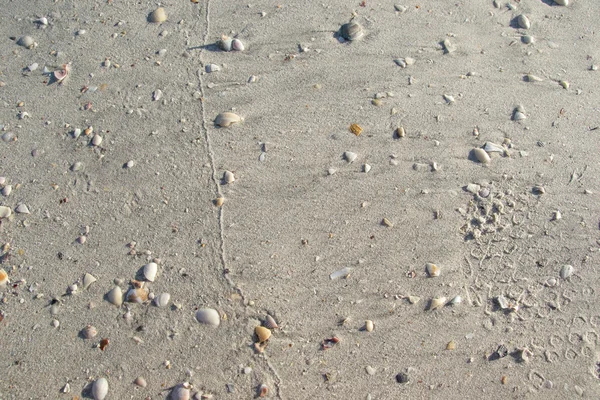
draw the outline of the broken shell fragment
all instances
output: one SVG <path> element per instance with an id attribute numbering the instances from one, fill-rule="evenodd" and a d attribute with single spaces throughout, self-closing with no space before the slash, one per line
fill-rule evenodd
<path id="1" fill-rule="evenodd" d="M 432 263 L 427 263 L 426 266 L 426 271 L 430 278 L 431 277 L 437 277 L 439 276 L 441 272 L 439 267 L 436 265 Z"/>
<path id="2" fill-rule="evenodd" d="M 562 279 L 566 279 L 571 276 L 574 272 L 574 270 L 573 266 L 569 265 L 565 265 L 561 268 L 560 272 L 560 276 Z"/>
<path id="3" fill-rule="evenodd" d="M 499 306 L 502 310 L 505 310 L 509 308 L 509 304 L 507 299 L 502 295 L 500 295 L 496 297 L 496 300 Z"/>
<path id="4" fill-rule="evenodd" d="M 0 206 L 0 219 L 2 219 L 10 217 L 12 213 L 12 210 L 8 207 L 4 206 Z"/>
<path id="5" fill-rule="evenodd" d="M 569 4 L 569 0 L 554 0 L 554 3 L 560 6 L 568 6 Z"/>
<path id="6" fill-rule="evenodd" d="M 148 19 L 149 22 L 154 23 L 161 23 L 166 21 L 167 19 L 167 15 L 165 9 L 161 7 L 160 7 L 155 10 L 149 14 Z"/>
<path id="7" fill-rule="evenodd" d="M 169 302 L 171 297 L 169 293 L 162 293 L 155 297 L 154 302 L 157 307 L 163 307 L 167 306 Z"/>
<path id="8" fill-rule="evenodd" d="M 235 180 L 234 174 L 230 171 L 225 171 L 223 177 L 223 181 L 228 184 L 230 184 L 234 182 Z"/>
<path id="9" fill-rule="evenodd" d="M 126 301 L 132 303 L 142 303 L 148 300 L 148 296 L 149 292 L 147 288 L 139 287 L 141 288 L 132 288 L 127 292 L 126 297 Z"/>
<path id="10" fill-rule="evenodd" d="M 268 328 L 261 326 L 257 326 L 255 329 L 255 333 L 259 343 L 263 343 L 267 341 L 271 336 L 271 332 Z"/>
<path id="11" fill-rule="evenodd" d="M 205 71 L 208 73 L 216 72 L 221 70 L 221 68 L 219 65 L 210 63 L 205 66 Z"/>
<path id="12" fill-rule="evenodd" d="M 258 397 L 261 398 L 266 397 L 268 394 L 268 389 L 267 385 L 263 384 L 262 384 L 258 387 L 257 391 L 258 393 Z"/>
<path id="13" fill-rule="evenodd" d="M 223 127 L 228 127 L 232 125 L 233 124 L 238 123 L 242 121 L 242 118 L 236 114 L 232 112 L 225 112 L 218 114 L 215 120 L 215 124 L 218 126 Z"/>
<path id="14" fill-rule="evenodd" d="M 94 326 L 90 325 L 87 325 L 81 332 L 82 336 L 86 339 L 90 339 L 96 336 L 97 334 L 97 330 Z"/>
<path id="15" fill-rule="evenodd" d="M 104 400 L 108 393 L 108 383 L 106 379 L 104 378 L 100 378 L 94 382 L 92 386 L 92 395 L 94 399 L 95 400 Z"/>
<path id="16" fill-rule="evenodd" d="M 524 74 L 523 80 L 527 82 L 539 82 L 543 81 L 543 79 L 535 75 L 530 74 L 526 74 L 525 76 Z"/>
<path id="17" fill-rule="evenodd" d="M 446 303 L 447 300 L 446 297 L 441 297 L 437 298 L 434 298 L 430 300 L 429 309 L 430 310 L 432 311 L 443 307 Z"/>
<path id="18" fill-rule="evenodd" d="M 353 269 L 349 267 L 345 267 L 345 268 L 338 270 L 330 274 L 330 279 L 333 280 L 341 278 L 347 278 L 350 274 L 352 270 Z"/>
<path id="19" fill-rule="evenodd" d="M 19 38 L 16 43 L 20 46 L 24 47 L 28 49 L 33 49 L 31 48 L 35 47 L 35 43 L 34 39 L 30 36 L 29 36 L 26 35 Z"/>
<path id="20" fill-rule="evenodd" d="M 360 38 L 364 35 L 364 30 L 362 26 L 358 22 L 354 21 L 350 21 L 350 22 L 345 24 L 341 26 L 340 33 L 343 38 L 350 41 L 356 40 Z"/>
<path id="21" fill-rule="evenodd" d="M 2 288 L 6 286 L 9 282 L 8 276 L 7 272 L 3 269 L 0 269 L 0 288 Z"/>
<path id="22" fill-rule="evenodd" d="M 123 302 L 123 296 L 121 288 L 117 286 L 115 286 L 112 290 L 107 293 L 106 298 L 109 302 L 117 306 L 121 306 Z"/>
<path id="23" fill-rule="evenodd" d="M 356 160 L 357 156 L 357 154 L 349 151 L 345 151 L 343 155 L 344 159 L 349 163 L 351 163 Z"/>
<path id="24" fill-rule="evenodd" d="M 484 150 L 480 148 L 475 148 L 471 151 L 475 159 L 479 162 L 483 164 L 488 164 L 491 160 L 491 159 L 488 153 Z"/>
<path id="25" fill-rule="evenodd" d="M 143 273 L 144 277 L 147 281 L 154 282 L 155 279 L 157 274 L 157 269 L 158 267 L 156 263 L 152 262 L 143 266 Z"/>
<path id="26" fill-rule="evenodd" d="M 196 318 L 198 322 L 209 325 L 216 326 L 220 325 L 220 316 L 217 310 L 208 308 L 199 309 L 196 313 Z"/>
<path id="27" fill-rule="evenodd" d="M 23 204 L 19 204 L 15 209 L 16 214 L 17 213 L 24 214 L 30 214 L 30 212 L 27 206 L 28 205 Z"/>
<path id="28" fill-rule="evenodd" d="M 462 303 L 462 297 L 459 295 L 456 296 L 450 300 L 448 304 L 453 305 L 457 305 L 461 303 Z"/>
<path id="29" fill-rule="evenodd" d="M 267 315 L 265 319 L 264 325 L 268 328 L 271 329 L 275 329 L 279 328 L 277 323 L 275 319 L 270 315 Z"/>

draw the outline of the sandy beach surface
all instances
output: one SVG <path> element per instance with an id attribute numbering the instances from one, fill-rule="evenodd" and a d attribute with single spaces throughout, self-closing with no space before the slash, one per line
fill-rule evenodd
<path id="1" fill-rule="evenodd" d="M 0 399 L 373 399 L 596 399 L 600 397 L 600 310 L 599 306 L 600 212 L 600 1 L 570 0 L 566 6 L 547 0 L 251 1 L 21 1 L 0 0 Z"/>

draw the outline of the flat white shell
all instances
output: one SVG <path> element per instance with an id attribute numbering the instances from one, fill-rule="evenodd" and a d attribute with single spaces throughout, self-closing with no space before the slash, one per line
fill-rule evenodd
<path id="1" fill-rule="evenodd" d="M 232 46 L 233 40 L 229 38 L 223 38 L 217 42 L 218 45 L 221 50 L 228 52 L 232 50 Z"/>
<path id="2" fill-rule="evenodd" d="M 196 313 L 196 318 L 198 322 L 209 325 L 216 326 L 220 325 L 220 316 L 217 310 L 209 308 L 199 309 Z"/>
<path id="3" fill-rule="evenodd" d="M 115 286 L 112 290 L 107 293 L 106 297 L 109 302 L 117 306 L 118 306 L 122 305 L 123 301 L 123 294 L 121 288 L 117 286 Z"/>
<path id="4" fill-rule="evenodd" d="M 435 298 L 431 299 L 430 303 L 429 310 L 434 310 L 438 309 L 442 307 L 446 304 L 446 297 L 438 297 L 440 298 Z"/>
<path id="5" fill-rule="evenodd" d="M 171 297 L 169 293 L 161 293 L 161 294 L 156 297 L 155 297 L 154 301 L 156 306 L 159 307 L 163 307 L 167 306 L 169 302 Z"/>
<path id="6" fill-rule="evenodd" d="M 230 112 L 225 112 L 218 114 L 215 120 L 215 124 L 221 127 L 228 127 L 232 125 L 233 124 L 241 122 L 241 117 L 234 113 Z"/>
<path id="7" fill-rule="evenodd" d="M 97 281 L 97 279 L 92 275 L 88 273 L 86 273 L 83 278 L 83 288 L 86 289 L 93 283 Z"/>
<path id="8" fill-rule="evenodd" d="M 96 380 L 92 386 L 92 395 L 94 399 L 95 400 L 104 400 L 108 393 L 108 383 L 106 379 L 104 378 L 98 378 L 100 379 Z"/>
<path id="9" fill-rule="evenodd" d="M 175 387 L 172 391 L 170 395 L 169 400 L 189 400 L 190 398 L 190 387 L 189 383 L 185 382 L 187 383 L 180 384 Z"/>
<path id="10" fill-rule="evenodd" d="M 565 279 L 569 277 L 573 274 L 574 270 L 573 266 L 569 265 L 565 265 L 561 268 L 560 273 L 560 277 L 563 279 Z"/>
<path id="11" fill-rule="evenodd" d="M 517 17 L 517 23 L 520 28 L 525 29 L 529 29 L 531 26 L 531 24 L 528 18 L 528 17 L 523 14 L 522 14 Z"/>
<path id="12" fill-rule="evenodd" d="M 0 218 L 8 218 L 12 214 L 12 210 L 8 207 L 4 206 L 0 206 Z"/>
<path id="13" fill-rule="evenodd" d="M 333 280 L 341 278 L 345 278 L 349 276 L 352 270 L 353 269 L 349 267 L 345 267 L 345 268 L 338 270 L 330 274 L 330 279 Z"/>
<path id="14" fill-rule="evenodd" d="M 518 121 L 523 120 L 527 118 L 525 114 L 523 112 L 519 111 L 515 111 L 514 116 L 513 114 L 513 119 L 514 121 Z"/>
<path id="15" fill-rule="evenodd" d="M 357 156 L 357 154 L 349 151 L 345 151 L 347 152 L 344 152 L 344 158 L 347 162 L 351 163 L 356 160 Z"/>
<path id="16" fill-rule="evenodd" d="M 157 274 L 157 269 L 158 267 L 156 263 L 152 262 L 143 266 L 143 274 L 145 279 L 153 283 L 155 279 Z"/>
<path id="17" fill-rule="evenodd" d="M 17 44 L 23 47 L 30 48 L 34 46 L 34 39 L 30 36 L 22 36 L 17 40 Z"/>
<path id="18" fill-rule="evenodd" d="M 20 204 L 15 208 L 15 212 L 23 214 L 30 214 L 30 212 L 26 204 Z"/>
<path id="19" fill-rule="evenodd" d="M 480 148 L 476 148 L 472 150 L 472 152 L 474 156 L 477 161 L 483 164 L 488 164 L 491 160 L 491 159 L 486 151 Z"/>
<path id="20" fill-rule="evenodd" d="M 231 45 L 232 50 L 237 51 L 244 51 L 245 49 L 245 47 L 242 41 L 238 39 L 233 39 Z"/>
<path id="21" fill-rule="evenodd" d="M 167 15 L 165 10 L 161 7 L 160 7 L 156 9 L 156 10 L 149 14 L 148 19 L 150 22 L 155 23 L 161 23 L 166 21 L 167 19 Z"/>
<path id="22" fill-rule="evenodd" d="M 441 272 L 439 267 L 436 265 L 432 263 L 427 263 L 426 266 L 426 270 L 427 274 L 431 277 L 437 277 L 439 276 Z"/>
<path id="23" fill-rule="evenodd" d="M 219 65 L 210 63 L 212 64 L 207 64 L 205 67 L 205 71 L 208 73 L 216 72 L 221 70 L 221 68 Z"/>
<path id="24" fill-rule="evenodd" d="M 494 152 L 503 153 L 505 152 L 505 148 L 503 146 L 496 144 L 492 142 L 486 142 L 483 147 L 484 150 L 488 153 Z"/>
<path id="25" fill-rule="evenodd" d="M 234 174 L 230 171 L 225 171 L 223 177 L 223 181 L 227 183 L 228 184 L 233 183 L 235 180 Z"/>

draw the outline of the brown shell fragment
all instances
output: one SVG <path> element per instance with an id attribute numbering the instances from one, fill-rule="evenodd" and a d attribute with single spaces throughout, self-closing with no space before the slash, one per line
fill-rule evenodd
<path id="1" fill-rule="evenodd" d="M 349 128 L 350 132 L 359 137 L 363 130 L 358 124 L 351 124 Z"/>

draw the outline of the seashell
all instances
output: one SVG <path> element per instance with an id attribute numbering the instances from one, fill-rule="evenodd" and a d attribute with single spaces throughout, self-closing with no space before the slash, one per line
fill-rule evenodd
<path id="1" fill-rule="evenodd" d="M 220 316 L 216 309 L 205 308 L 203 309 L 199 309 L 196 313 L 196 318 L 198 322 L 209 325 L 216 326 L 220 325 Z"/>
<path id="2" fill-rule="evenodd" d="M 82 162 L 74 162 L 76 163 L 72 164 L 71 169 L 74 173 L 75 172 L 82 170 L 84 166 Z"/>
<path id="3" fill-rule="evenodd" d="M 447 38 L 442 41 L 442 44 L 445 54 L 448 54 L 453 52 L 456 51 L 456 46 L 450 42 L 451 41 Z"/>
<path id="4" fill-rule="evenodd" d="M 134 381 L 134 385 L 135 383 L 136 385 L 144 388 L 147 387 L 147 383 L 146 379 L 140 376 L 141 377 L 137 377 Z"/>
<path id="5" fill-rule="evenodd" d="M 407 64 L 405 60 L 401 58 L 400 58 L 392 60 L 396 63 L 396 64 L 402 68 L 406 68 Z"/>
<path id="6" fill-rule="evenodd" d="M 28 66 L 27 65 L 27 70 L 30 72 L 36 71 L 39 66 L 39 64 L 37 63 L 33 63 Z"/>
<path id="7" fill-rule="evenodd" d="M 0 287 L 4 287 L 11 281 L 9 281 L 7 272 L 3 269 L 0 269 Z"/>
<path id="8" fill-rule="evenodd" d="M 446 347 L 446 350 L 452 351 L 456 349 L 456 342 L 453 340 L 449 342 Z"/>
<path id="9" fill-rule="evenodd" d="M 146 280 L 152 282 L 154 282 L 155 279 L 157 274 L 157 269 L 158 267 L 156 263 L 152 262 L 143 266 L 143 275 Z"/>
<path id="10" fill-rule="evenodd" d="M 349 151 L 345 151 L 343 155 L 344 159 L 349 163 L 351 163 L 356 160 L 357 156 L 357 154 Z"/>
<path id="11" fill-rule="evenodd" d="M 232 46 L 233 40 L 230 38 L 226 36 L 222 36 L 222 38 L 221 39 L 217 41 L 217 44 L 221 50 L 228 52 L 232 50 Z"/>
<path id="12" fill-rule="evenodd" d="M 159 88 L 152 93 L 152 101 L 157 101 L 161 99 L 163 95 L 163 93 Z"/>
<path id="13" fill-rule="evenodd" d="M 76 239 L 76 243 L 80 244 L 84 244 L 87 240 L 87 237 L 83 235 L 81 236 L 80 236 Z"/>
<path id="14" fill-rule="evenodd" d="M 27 36 L 27 35 L 19 38 L 16 43 L 20 46 L 30 49 L 32 49 L 35 45 L 34 39 L 30 36 Z"/>
<path id="15" fill-rule="evenodd" d="M 441 272 L 439 267 L 432 263 L 427 263 L 426 266 L 426 271 L 430 278 L 431 277 L 437 277 L 439 276 Z"/>
<path id="16" fill-rule="evenodd" d="M 574 269 L 573 266 L 569 265 L 565 265 L 561 268 L 560 273 L 560 277 L 563 279 L 565 279 L 569 277 L 574 273 Z"/>
<path id="17" fill-rule="evenodd" d="M 360 38 L 364 35 L 364 30 L 362 26 L 358 22 L 354 21 L 350 21 L 350 22 L 345 24 L 341 26 L 340 32 L 342 37 L 347 40 L 350 41 L 356 40 Z"/>
<path id="18" fill-rule="evenodd" d="M 345 268 L 338 270 L 330 274 L 330 279 L 333 280 L 340 278 L 347 278 L 350 274 L 352 270 L 353 269 L 349 267 L 345 267 Z"/>
<path id="19" fill-rule="evenodd" d="M 565 89 L 569 89 L 570 84 L 568 83 L 570 82 L 566 81 L 563 80 L 558 83 Z"/>
<path id="20" fill-rule="evenodd" d="M 234 182 L 235 180 L 234 174 L 230 171 L 225 171 L 223 177 L 223 181 L 228 184 L 230 184 Z"/>
<path id="21" fill-rule="evenodd" d="M 108 383 L 106 379 L 104 378 L 100 378 L 94 382 L 92 386 L 92 390 L 91 390 L 94 400 L 104 400 L 108 393 Z"/>
<path id="22" fill-rule="evenodd" d="M 488 164 L 491 160 L 491 159 L 486 151 L 480 148 L 475 148 L 471 151 L 473 155 L 477 161 L 483 164 Z"/>
<path id="23" fill-rule="evenodd" d="M 418 303 L 421 299 L 421 298 L 417 296 L 412 296 L 412 295 L 407 297 L 408 301 L 412 304 L 414 304 Z"/>
<path id="24" fill-rule="evenodd" d="M 208 73 L 216 72 L 221 70 L 221 68 L 219 65 L 215 64 L 207 64 L 205 67 L 205 71 Z"/>
<path id="25" fill-rule="evenodd" d="M 554 0 L 554 3 L 560 6 L 568 6 L 569 4 L 569 0 Z"/>
<path id="26" fill-rule="evenodd" d="M 96 336 L 97 334 L 97 330 L 94 326 L 90 325 L 87 325 L 81 332 L 82 336 L 86 339 L 90 339 Z"/>
<path id="27" fill-rule="evenodd" d="M 508 309 L 509 307 L 509 303 L 507 299 L 502 295 L 500 295 L 496 297 L 496 300 L 499 306 L 502 310 Z"/>
<path id="28" fill-rule="evenodd" d="M 259 343 L 263 343 L 267 341 L 271 336 L 271 332 L 268 328 L 261 326 L 257 326 L 255 329 L 255 333 Z"/>
<path id="29" fill-rule="evenodd" d="M 452 305 L 457 305 L 461 303 L 462 303 L 462 297 L 459 295 L 457 295 L 449 301 L 449 304 Z"/>
<path id="30" fill-rule="evenodd" d="M 115 286 L 112 290 L 107 293 L 106 298 L 109 302 L 117 306 L 121 306 L 123 302 L 123 296 L 121 288 L 117 286 Z"/>
<path id="31" fill-rule="evenodd" d="M 367 173 L 372 169 L 371 165 L 367 164 L 364 164 L 363 166 L 363 170 L 366 174 Z"/>
<path id="32" fill-rule="evenodd" d="M 519 349 L 519 353 L 520 361 L 526 363 L 528 363 L 533 355 L 533 353 L 527 348 L 522 348 L 524 349 Z"/>
<path id="33" fill-rule="evenodd" d="M 443 97 L 447 104 L 451 105 L 451 104 L 455 103 L 455 100 L 453 96 L 452 95 L 444 94 L 443 93 Z"/>
<path id="34" fill-rule="evenodd" d="M 231 45 L 231 49 L 235 51 L 244 51 L 245 49 L 245 47 L 242 41 L 236 38 L 237 39 L 233 39 Z"/>
<path id="35" fill-rule="evenodd" d="M 523 112 L 519 111 L 515 111 L 513 115 L 513 119 L 514 121 L 518 121 L 523 120 L 527 118 L 525 114 Z"/>
<path id="36" fill-rule="evenodd" d="M 496 144 L 492 142 L 486 142 L 483 147 L 484 151 L 488 153 L 496 152 L 504 154 L 506 150 L 503 146 Z"/>
<path id="37" fill-rule="evenodd" d="M 141 288 L 132 288 L 127 292 L 126 296 L 126 300 L 127 302 L 136 303 L 142 303 L 148 300 L 148 296 L 149 292 L 147 288 L 139 287 Z"/>
<path id="38" fill-rule="evenodd" d="M 430 310 L 435 310 L 440 308 L 444 306 L 445 305 L 447 300 L 446 297 L 440 297 L 438 298 L 434 298 L 430 300 L 429 309 Z"/>
<path id="39" fill-rule="evenodd" d="M 187 382 L 183 383 L 175 386 L 170 394 L 169 400 L 189 400 L 190 398 L 190 391 L 191 385 Z"/>
<path id="40" fill-rule="evenodd" d="M 408 8 L 405 6 L 397 4 L 395 4 L 394 7 L 395 11 L 399 13 L 403 13 L 407 11 Z"/>
<path id="41" fill-rule="evenodd" d="M 529 29 L 531 26 L 530 19 L 529 21 L 528 17 L 523 14 L 520 14 L 516 19 L 517 24 L 520 28 L 525 29 Z"/>
<path id="42" fill-rule="evenodd" d="M 160 7 L 155 10 L 149 14 L 148 19 L 149 22 L 154 23 L 161 23 L 166 21 L 167 19 L 167 15 L 165 9 L 161 7 Z"/>
<path id="43" fill-rule="evenodd" d="M 163 307 L 167 306 L 169 302 L 171 297 L 169 293 L 162 293 L 155 297 L 154 302 L 157 307 Z"/>
<path id="44" fill-rule="evenodd" d="M 83 278 L 83 289 L 87 289 L 91 284 L 97 281 L 97 278 L 96 278 L 92 275 L 88 273 L 86 273 Z"/>
<path id="45" fill-rule="evenodd" d="M 53 72 L 53 75 L 54 77 L 59 83 L 63 81 L 68 75 L 68 71 L 65 69 L 61 69 Z"/>
<path id="46" fill-rule="evenodd" d="M 214 204 L 218 207 L 220 207 L 224 204 L 225 198 L 223 197 L 219 197 L 214 200 Z"/>
<path id="47" fill-rule="evenodd" d="M 267 396 L 269 390 L 267 385 L 265 384 L 261 384 L 257 389 L 259 399 Z"/>
<path id="48" fill-rule="evenodd" d="M 350 132 L 354 134 L 356 136 L 360 136 L 363 130 L 361 126 L 357 124 L 351 124 L 349 128 Z"/>
<path id="49" fill-rule="evenodd" d="M 238 123 L 242 121 L 242 118 L 236 114 L 231 112 L 224 112 L 219 114 L 218 114 L 215 120 L 215 125 L 222 127 L 228 127 L 232 125 L 233 124 Z"/>
<path id="50" fill-rule="evenodd" d="M 529 35 L 524 35 L 521 37 L 521 41 L 525 44 L 530 44 L 535 43 L 535 39 L 533 36 Z"/>
<path id="51" fill-rule="evenodd" d="M 15 209 L 16 214 L 17 213 L 24 214 L 30 214 L 30 212 L 27 206 L 28 205 L 23 204 L 19 204 Z"/>
<path id="52" fill-rule="evenodd" d="M 92 137 L 91 144 L 94 146 L 100 146 L 101 142 L 102 144 L 103 139 L 100 135 L 96 134 Z"/>
<path id="53" fill-rule="evenodd" d="M 270 329 L 275 329 L 279 328 L 277 323 L 275 319 L 270 315 L 267 315 L 264 322 L 264 326 Z"/>
<path id="54" fill-rule="evenodd" d="M 364 329 L 368 332 L 372 332 L 374 328 L 374 326 L 373 321 L 369 320 L 366 320 Z"/>
<path id="55" fill-rule="evenodd" d="M 3 196 L 7 197 L 11 194 L 12 190 L 12 185 L 6 185 L 2 190 L 1 192 Z"/>
<path id="56" fill-rule="evenodd" d="M 405 129 L 401 126 L 397 128 L 395 132 L 397 138 L 401 138 L 405 137 Z"/>
<path id="57" fill-rule="evenodd" d="M 543 79 L 535 75 L 530 74 L 526 74 L 525 76 L 524 74 L 523 80 L 527 82 L 539 82 L 543 81 Z"/>

